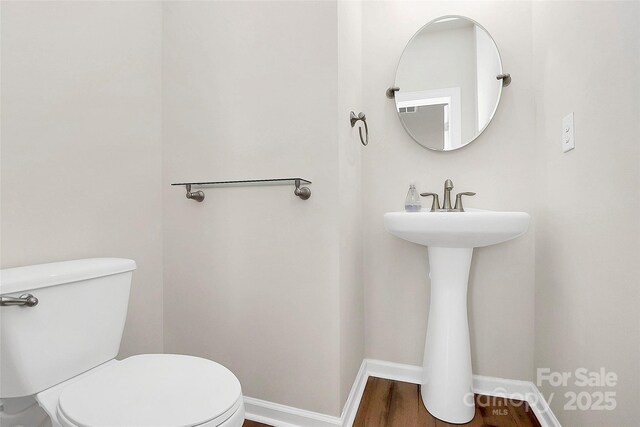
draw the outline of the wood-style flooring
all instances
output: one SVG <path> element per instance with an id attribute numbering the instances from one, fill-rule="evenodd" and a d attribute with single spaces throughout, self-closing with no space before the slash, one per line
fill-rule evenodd
<path id="1" fill-rule="evenodd" d="M 476 407 L 474 419 L 469 423 L 463 425 L 459 424 L 450 424 L 435 418 L 426 409 L 420 396 L 420 385 L 384 379 L 369 376 L 356 416 L 353 427 L 457 427 L 461 426 L 476 427 L 540 427 L 539 423 L 526 402 L 481 395 L 476 395 Z M 246 420 L 243 427 L 271 427 L 264 424 Z"/>
<path id="2" fill-rule="evenodd" d="M 419 385 L 371 377 L 369 377 L 353 426 L 360 427 L 439 427 L 461 426 L 459 424 L 450 424 L 435 418 L 426 409 L 421 399 Z M 480 395 L 476 395 L 476 404 L 475 417 L 471 422 L 463 425 L 471 427 L 541 427 L 534 414 L 525 402 Z"/>

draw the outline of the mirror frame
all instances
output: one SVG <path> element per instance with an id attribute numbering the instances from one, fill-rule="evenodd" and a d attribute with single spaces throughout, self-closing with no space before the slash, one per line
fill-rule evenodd
<path id="1" fill-rule="evenodd" d="M 504 75 L 504 70 L 502 56 L 495 40 L 489 31 L 475 20 L 462 15 L 443 15 L 430 21 L 418 29 L 406 44 L 400 56 L 396 70 L 394 80 L 394 86 L 399 88 L 397 80 L 398 72 L 403 56 L 411 43 L 425 28 L 434 23 L 443 19 L 450 18 L 460 18 L 468 20 L 482 29 L 494 43 L 498 56 L 500 68 L 500 73 Z M 398 118 L 407 134 L 419 145 L 424 148 L 432 151 L 445 153 L 455 151 L 466 147 L 479 138 L 491 123 L 494 118 L 501 100 L 503 91 L 505 84 L 501 84 L 499 87 L 498 99 L 489 120 L 485 126 L 479 131 L 475 137 L 459 147 L 449 150 L 440 150 L 426 146 L 416 139 L 407 127 L 402 119 L 398 110 L 395 98 L 395 92 L 393 97 L 394 107 Z"/>

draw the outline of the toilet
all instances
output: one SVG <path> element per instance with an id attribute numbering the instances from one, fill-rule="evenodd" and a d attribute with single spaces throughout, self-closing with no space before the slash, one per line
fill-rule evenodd
<path id="1" fill-rule="evenodd" d="M 132 275 L 137 266 L 133 260 L 114 258 L 95 258 L 6 269 L 0 270 L 0 395 L 3 402 L 31 396 L 48 415 L 53 427 L 241 427 L 244 421 L 244 407 L 240 382 L 231 371 L 216 362 L 193 356 L 170 354 L 142 354 L 116 361 L 125 322 Z"/>

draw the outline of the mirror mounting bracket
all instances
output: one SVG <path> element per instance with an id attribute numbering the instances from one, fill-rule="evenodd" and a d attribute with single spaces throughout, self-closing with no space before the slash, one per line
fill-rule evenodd
<path id="1" fill-rule="evenodd" d="M 503 87 L 508 87 L 511 83 L 512 79 L 509 73 L 504 73 L 506 74 L 500 74 L 496 76 L 497 81 L 498 80 L 502 80 L 502 83 Z M 395 86 L 393 87 L 389 87 L 386 91 L 386 97 L 390 99 L 394 99 L 395 97 L 395 92 L 399 91 L 400 89 L 399 87 Z"/>
<path id="2" fill-rule="evenodd" d="M 509 86 L 512 80 L 510 74 L 506 73 L 504 74 L 498 74 L 496 77 L 497 80 L 502 80 L 502 84 L 504 88 L 505 87 Z"/>
<path id="3" fill-rule="evenodd" d="M 395 98 L 395 92 L 399 91 L 401 89 L 398 87 L 389 87 L 386 91 L 386 97 L 390 99 L 391 99 Z"/>

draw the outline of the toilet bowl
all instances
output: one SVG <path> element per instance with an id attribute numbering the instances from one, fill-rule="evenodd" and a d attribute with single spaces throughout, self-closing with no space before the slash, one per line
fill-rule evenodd
<path id="1" fill-rule="evenodd" d="M 243 425 L 244 411 L 240 383 L 232 373 L 220 364 L 204 359 L 190 356 L 167 354 L 144 354 L 130 357 L 120 361 L 112 360 L 89 371 L 37 394 L 36 399 L 49 415 L 54 427 L 95 427 L 99 426 L 172 427 L 211 427 L 215 426 L 236 427 Z"/>
<path id="2" fill-rule="evenodd" d="M 231 371 L 216 362 L 193 356 L 170 354 L 142 354 L 116 361 L 126 314 L 132 273 L 136 266 L 132 260 L 101 258 L 0 270 L 0 369 L 3 374 L 0 378 L 0 399 L 6 399 L 33 396 L 49 416 L 54 427 L 241 427 L 244 421 L 244 407 L 240 382 Z M 31 297 L 29 304 L 15 305 L 26 293 Z"/>

